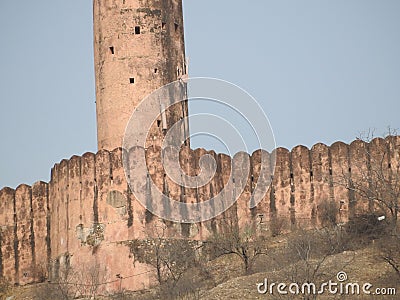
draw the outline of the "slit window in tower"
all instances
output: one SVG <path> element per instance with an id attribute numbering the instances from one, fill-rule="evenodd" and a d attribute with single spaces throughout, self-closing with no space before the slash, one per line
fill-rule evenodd
<path id="1" fill-rule="evenodd" d="M 155 75 L 156 74 L 158 73 L 158 69 L 156 67 L 154 70 Z"/>
<path id="2" fill-rule="evenodd" d="M 114 48 L 112 45 L 110 48 L 109 46 L 110 52 L 113 56 L 115 52 L 114 53 Z"/>
<path id="3" fill-rule="evenodd" d="M 165 29 L 166 25 L 166 23 L 164 22 L 162 22 L 162 29 Z"/>
<path id="4" fill-rule="evenodd" d="M 140 34 L 141 33 L 141 29 L 140 26 L 135 26 L 135 34 Z"/>
<path id="5" fill-rule="evenodd" d="M 174 23 L 175 32 L 176 31 L 178 31 L 179 27 L 180 26 L 176 23 Z"/>
<path id="6" fill-rule="evenodd" d="M 129 78 L 129 80 L 130 84 L 134 84 L 135 83 L 135 79 L 133 77 Z"/>

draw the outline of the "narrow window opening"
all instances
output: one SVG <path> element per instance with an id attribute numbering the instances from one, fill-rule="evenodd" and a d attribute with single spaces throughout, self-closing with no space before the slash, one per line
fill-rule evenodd
<path id="1" fill-rule="evenodd" d="M 391 167 L 391 163 L 389 163 L 388 166 L 389 170 Z"/>
<path id="2" fill-rule="evenodd" d="M 332 169 L 329 169 L 329 175 L 333 175 Z"/>
<path id="3" fill-rule="evenodd" d="M 130 79 L 129 78 L 130 84 L 134 84 L 135 83 L 135 79 L 132 77 Z"/>
<path id="4" fill-rule="evenodd" d="M 156 67 L 154 70 L 155 75 L 156 74 L 158 73 L 158 69 Z"/>
<path id="5" fill-rule="evenodd" d="M 291 173 L 290 176 L 291 179 L 295 178 L 294 177 L 293 173 Z"/>
<path id="6" fill-rule="evenodd" d="M 179 27 L 180 26 L 176 23 L 174 23 L 175 32 L 176 31 L 178 31 Z"/>
<path id="7" fill-rule="evenodd" d="M 165 29 L 166 25 L 166 23 L 164 22 L 162 22 L 162 29 Z"/>
<path id="8" fill-rule="evenodd" d="M 157 127 L 160 127 L 161 125 L 161 120 L 157 120 Z"/>
<path id="9" fill-rule="evenodd" d="M 258 216 L 260 220 L 260 224 L 264 223 L 264 214 L 259 214 Z"/>
<path id="10" fill-rule="evenodd" d="M 351 167 L 349 167 L 348 170 L 349 173 L 351 173 Z"/>
<path id="11" fill-rule="evenodd" d="M 114 55 L 115 54 L 114 49 L 114 47 L 112 46 L 110 47 L 109 47 L 111 54 Z"/>
<path id="12" fill-rule="evenodd" d="M 140 26 L 135 26 L 135 34 L 140 34 L 141 33 L 141 29 Z"/>

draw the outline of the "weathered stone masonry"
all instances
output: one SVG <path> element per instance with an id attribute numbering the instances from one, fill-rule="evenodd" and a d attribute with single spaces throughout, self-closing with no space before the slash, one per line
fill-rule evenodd
<path id="1" fill-rule="evenodd" d="M 134 109 L 144 98 L 160 87 L 175 81 L 187 75 L 187 70 L 185 54 L 182 0 L 93 0 L 95 73 L 96 77 L 96 99 L 97 121 L 98 149 L 112 150 L 121 146 L 125 128 Z M 165 120 L 159 119 L 149 132 L 149 136 L 152 144 L 161 145 L 164 134 L 163 130 L 169 128 L 180 119 L 188 115 L 187 101 L 167 110 Z M 155 106 L 154 111 L 160 111 L 161 107 Z M 183 130 L 188 132 L 188 124 Z"/>
<path id="2" fill-rule="evenodd" d="M 255 224 L 261 232 L 268 234 L 277 217 L 288 220 L 287 229 L 296 226 L 311 226 L 320 224 L 320 204 L 324 201 L 335 202 L 339 208 L 338 215 L 340 222 L 346 222 L 351 215 L 369 208 L 370 202 L 334 183 L 334 178 L 343 174 L 352 176 L 371 167 L 369 158 L 378 160 L 389 147 L 388 139 L 374 139 L 369 145 L 357 140 L 349 145 L 339 142 L 332 145 L 316 144 L 310 149 L 300 145 L 290 150 L 278 148 L 271 155 L 260 149 L 251 154 L 239 153 L 233 157 L 201 149 L 191 150 L 188 139 L 180 155 L 181 168 L 190 176 L 199 175 L 199 158 L 206 154 L 213 155 L 217 164 L 216 174 L 209 183 L 196 189 L 179 186 L 166 175 L 162 165 L 160 146 L 166 132 L 175 122 L 188 115 L 187 102 L 168 108 L 164 118 L 160 117 L 150 128 L 146 148 L 137 147 L 129 150 L 130 163 L 139 164 L 137 157 L 146 157 L 149 176 L 140 179 L 137 188 L 146 189 L 148 194 L 147 207 L 158 205 L 149 188 L 150 176 L 162 192 L 177 201 L 198 202 L 210 199 L 225 187 L 232 172 L 234 180 L 246 180 L 246 186 L 238 200 L 223 216 L 198 224 L 180 224 L 164 222 L 152 214 L 137 201 L 128 187 L 122 161 L 122 139 L 128 119 L 141 100 L 156 89 L 175 80 L 184 80 L 187 74 L 184 44 L 182 0 L 93 0 L 97 125 L 99 151 L 63 160 L 52 168 L 50 183 L 38 182 L 32 186 L 20 185 L 15 190 L 7 187 L 0 190 L 0 277 L 21 285 L 41 281 L 44 277 L 55 281 L 67 267 L 89 271 L 91 266 L 97 266 L 101 274 L 102 289 L 110 291 L 120 289 L 137 290 L 145 288 L 155 282 L 154 271 L 132 252 L 133 241 L 144 240 L 154 235 L 154 228 L 161 223 L 167 225 L 165 238 L 187 239 L 200 241 L 219 229 L 221 218 L 235 217 L 241 227 L 247 223 Z M 264 184 L 265 180 L 259 180 L 261 165 L 270 169 L 265 176 L 273 176 L 272 184 L 256 208 L 249 209 L 256 184 Z M 392 137 L 392 143 L 383 168 L 398 168 L 400 160 L 400 137 Z M 251 162 L 250 174 L 243 177 L 242 163 L 247 160 Z M 276 158 L 274 175 L 272 171 L 270 156 Z M 186 123 L 182 129 L 183 136 L 187 137 L 189 130 Z M 171 207 L 164 207 L 164 211 L 170 214 L 177 214 Z M 365 157 L 365 147 L 369 148 L 370 157 Z M 164 149 L 164 155 L 169 155 L 169 149 Z M 154 107 L 154 111 L 160 112 L 161 107 Z"/>
<path id="3" fill-rule="evenodd" d="M 45 274 L 54 279 L 68 265 L 75 267 L 93 264 L 103 266 L 105 280 L 112 281 L 118 273 L 126 276 L 138 275 L 122 281 L 126 289 L 139 289 L 149 286 L 153 279 L 150 267 L 135 261 L 126 242 L 151 236 L 151 228 L 161 221 L 145 209 L 133 196 L 126 181 L 122 161 L 122 149 L 118 148 L 112 151 L 102 150 L 95 154 L 87 153 L 80 157 L 74 156 L 55 165 L 51 172 L 50 183 L 38 182 L 32 186 L 20 185 L 16 189 L 4 188 L 0 191 L 0 222 L 1 230 L 0 241 L 1 275 L 12 282 L 23 284 L 39 281 Z M 206 185 L 197 189 L 184 189 L 176 185 L 165 176 L 160 160 L 160 149 L 156 146 L 145 149 L 139 147 L 131 150 L 133 156 L 146 155 L 149 172 L 156 184 L 177 201 L 203 201 L 222 190 L 231 172 L 240 175 L 240 161 L 246 156 L 250 158 L 251 170 L 246 187 L 239 200 L 227 213 L 236 215 L 240 224 L 249 223 L 258 224 L 260 229 L 268 232 L 270 220 L 279 216 L 290 220 L 289 225 L 315 225 L 319 223 L 318 206 L 323 201 L 335 201 L 340 208 L 339 217 L 343 223 L 354 213 L 368 208 L 368 201 L 333 183 L 335 176 L 357 172 L 360 165 L 367 170 L 369 162 L 364 156 L 366 144 L 358 140 L 348 145 L 339 141 L 329 147 L 323 144 L 316 144 L 310 149 L 299 145 L 290 151 L 283 148 L 276 149 L 276 166 L 272 184 L 264 198 L 256 208 L 250 210 L 248 204 L 259 175 L 261 150 L 257 150 L 250 156 L 242 152 L 233 157 L 233 170 L 231 170 L 231 157 L 205 150 L 184 148 L 181 152 L 181 163 L 190 175 L 197 175 L 199 158 L 206 153 L 216 158 L 218 168 L 215 177 Z M 216 219 L 199 224 L 175 224 L 168 222 L 167 237 L 202 240 L 219 227 Z M 367 145 L 372 156 L 379 157 L 387 148 L 387 140 L 378 138 Z M 387 166 L 398 166 L 400 154 L 400 137 L 392 137 L 395 146 L 391 148 Z M 114 289 L 118 286 L 117 282 L 107 288 Z"/>

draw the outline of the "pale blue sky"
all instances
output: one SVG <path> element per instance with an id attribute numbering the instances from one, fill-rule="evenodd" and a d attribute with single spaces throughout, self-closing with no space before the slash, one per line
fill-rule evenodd
<path id="1" fill-rule="evenodd" d="M 278 146 L 292 147 L 299 144 L 310 146 L 318 142 L 330 144 L 338 140 L 350 142 L 364 130 L 375 127 L 377 135 L 382 135 L 389 125 L 394 128 L 400 128 L 400 1 L 391 0 L 283 1 L 253 0 L 249 1 L 207 0 L 184 0 L 185 18 L 185 32 L 187 55 L 190 59 L 190 75 L 215 77 L 230 81 L 247 90 L 261 103 L 271 122 Z M 92 0 L 72 0 L 10 1 L 0 0 L 0 132 L 1 136 L 0 159 L 0 187 L 7 186 L 15 187 L 20 183 L 31 184 L 38 180 L 48 181 L 51 167 L 62 159 L 96 150 L 95 103 L 92 34 Z M 213 148 L 212 141 L 199 140 L 193 145 Z"/>

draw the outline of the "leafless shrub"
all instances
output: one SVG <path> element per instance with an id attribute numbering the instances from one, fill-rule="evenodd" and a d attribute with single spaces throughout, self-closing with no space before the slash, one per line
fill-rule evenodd
<path id="1" fill-rule="evenodd" d="M 329 228 L 306 230 L 300 228 L 288 236 L 287 246 L 284 254 L 285 260 L 282 266 L 283 273 L 281 280 L 296 283 L 300 286 L 305 283 L 313 283 L 318 286 L 319 283 L 325 282 L 331 278 L 341 270 L 354 259 L 354 255 L 349 261 L 343 261 L 343 265 L 336 265 L 337 268 L 327 267 L 328 258 L 333 254 L 340 252 L 341 243 L 336 240 L 338 232 L 335 228 Z M 318 295 L 304 295 L 304 299 L 316 299 Z M 299 299 L 297 294 L 293 299 Z"/>
<path id="2" fill-rule="evenodd" d="M 82 266 L 78 269 L 74 269 L 71 267 L 66 268 L 57 280 L 45 283 L 35 290 L 35 296 L 39 299 L 47 300 L 54 299 L 67 300 L 74 299 L 78 297 L 89 297 L 94 300 L 100 293 L 99 289 L 105 278 L 102 275 L 100 265 L 94 265 L 92 266 Z"/>
<path id="3" fill-rule="evenodd" d="M 286 218 L 280 217 L 273 217 L 270 223 L 270 229 L 272 237 L 275 237 L 281 235 L 284 231 L 288 223 Z"/>
<path id="4" fill-rule="evenodd" d="M 389 223 L 384 220 L 379 219 L 380 214 L 370 213 L 356 215 L 350 218 L 348 223 L 344 225 L 345 230 L 348 235 L 348 239 L 352 241 L 353 246 L 358 246 L 359 247 L 369 243 L 373 240 L 378 239 L 386 235 L 390 235 L 391 227 L 390 223 Z"/>
<path id="5" fill-rule="evenodd" d="M 392 235 L 380 241 L 381 255 L 382 259 L 388 264 L 389 264 L 399 277 L 400 277 L 400 236 L 396 235 Z"/>
<path id="6" fill-rule="evenodd" d="M 222 222 L 220 232 L 214 233 L 208 240 L 208 246 L 214 257 L 233 254 L 240 258 L 243 264 L 243 269 L 245 273 L 250 273 L 253 264 L 257 257 L 262 255 L 266 255 L 267 251 L 265 241 L 263 237 L 257 235 L 256 231 L 252 225 L 248 224 L 244 225 L 243 228 L 239 228 L 238 223 L 229 219 Z"/>
<path id="7" fill-rule="evenodd" d="M 325 200 L 320 203 L 318 208 L 319 212 L 319 216 L 321 223 L 322 227 L 329 227 L 336 226 L 337 224 L 337 219 L 339 210 L 337 204 L 333 201 L 332 201 Z"/>
<path id="8" fill-rule="evenodd" d="M 197 283 L 197 279 L 189 275 L 197 274 L 199 278 L 203 278 L 203 274 L 199 273 L 199 257 L 198 253 L 199 247 L 197 242 L 179 239 L 166 239 L 165 236 L 166 225 L 159 225 L 152 228 L 152 235 L 157 237 L 140 240 L 131 241 L 130 245 L 131 251 L 134 255 L 136 261 L 150 265 L 155 269 L 157 280 L 160 286 L 160 293 L 164 299 L 174 299 L 179 296 L 196 293 L 195 287 Z"/>

